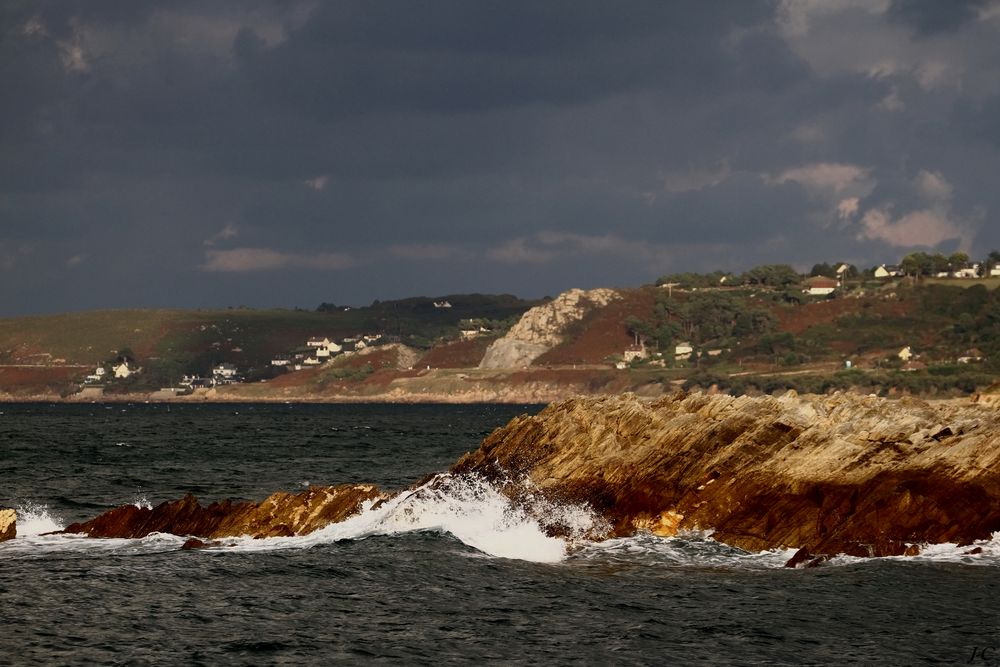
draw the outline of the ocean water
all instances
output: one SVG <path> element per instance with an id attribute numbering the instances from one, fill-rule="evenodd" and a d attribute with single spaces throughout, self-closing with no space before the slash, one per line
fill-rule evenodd
<path id="1" fill-rule="evenodd" d="M 19 537 L 0 546 L 0 664 L 280 664 L 485 662 L 543 664 L 1000 664 L 1000 538 L 976 545 L 983 553 L 967 554 L 970 548 L 942 544 L 913 559 L 840 559 L 808 571 L 782 568 L 790 552 L 747 553 L 715 542 L 704 533 L 664 539 L 647 536 L 598 543 L 550 538 L 540 531 L 532 514 L 557 515 L 580 536 L 595 524 L 586 507 L 511 508 L 492 488 L 476 480 L 446 479 L 306 537 L 227 541 L 225 547 L 181 552 L 182 537 L 156 534 L 140 540 L 100 540 L 43 534 L 125 503 L 154 504 L 192 492 L 205 502 L 226 498 L 260 499 L 279 489 L 298 491 L 313 483 L 373 482 L 394 490 L 445 468 L 494 428 L 539 406 L 106 405 L 0 405 L 0 504 L 19 510 Z"/>

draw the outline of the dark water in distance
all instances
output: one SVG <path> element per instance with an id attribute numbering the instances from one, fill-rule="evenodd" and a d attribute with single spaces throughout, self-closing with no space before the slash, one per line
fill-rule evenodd
<path id="1" fill-rule="evenodd" d="M 277 490 L 299 490 L 309 483 L 371 482 L 398 489 L 447 466 L 516 414 L 538 411 L 533 406 L 153 405 L 0 405 L 0 505 L 19 508 L 19 538 L 0 545 L 0 664 L 276 664 L 494 662 L 541 664 L 1000 664 L 1000 544 L 994 538 L 977 557 L 957 547 L 936 547 L 919 559 L 843 559 L 814 570 L 784 570 L 785 553 L 748 554 L 695 534 L 669 540 L 642 537 L 583 547 L 552 563 L 551 543 L 482 488 L 407 508 L 392 517 L 367 515 L 354 524 L 305 538 L 251 541 L 219 549 L 180 552 L 181 537 L 151 536 L 142 540 L 91 540 L 37 535 L 124 503 L 156 503 L 192 492 L 204 502 L 228 497 L 260 499 Z"/>

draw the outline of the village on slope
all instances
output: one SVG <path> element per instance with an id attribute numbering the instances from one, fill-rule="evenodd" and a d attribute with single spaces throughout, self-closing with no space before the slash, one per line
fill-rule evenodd
<path id="1" fill-rule="evenodd" d="M 590 378 L 577 378 L 592 393 L 651 385 L 717 388 L 736 393 L 792 388 L 821 391 L 866 384 L 890 391 L 889 382 L 914 393 L 956 386 L 966 393 L 992 383 L 998 339 L 989 316 L 993 288 L 1000 284 L 1000 252 L 994 251 L 983 262 L 970 262 L 967 255 L 912 253 L 895 265 L 881 265 L 862 271 L 845 262 L 816 264 L 806 277 L 787 265 L 760 265 L 739 276 L 722 272 L 665 275 L 649 287 L 614 290 L 574 290 L 513 312 L 522 314 L 505 322 L 481 318 L 452 319 L 451 328 L 417 346 L 406 330 L 376 330 L 343 337 L 321 331 L 269 357 L 268 368 L 243 366 L 230 360 L 207 361 L 200 372 L 186 372 L 159 389 L 154 398 L 188 395 L 196 390 L 250 383 L 265 385 L 299 371 L 323 371 L 338 382 L 322 381 L 324 388 L 393 382 L 395 375 L 451 368 L 473 371 L 522 370 L 538 375 L 590 371 Z M 125 350 L 93 369 L 69 395 L 96 399 L 108 388 L 119 393 L 156 361 Z M 448 299 L 436 299 L 432 310 L 442 315 L 452 307 Z M 612 381 L 607 371 L 630 373 L 631 382 Z M 219 343 L 198 358 L 209 360 Z M 242 352 L 237 340 L 229 352 Z M 0 392 L 5 383 L 0 362 Z M 286 388 L 296 381 L 281 379 Z M 394 361 L 384 361 L 391 349 Z M 508 373 L 506 382 L 519 379 Z"/>

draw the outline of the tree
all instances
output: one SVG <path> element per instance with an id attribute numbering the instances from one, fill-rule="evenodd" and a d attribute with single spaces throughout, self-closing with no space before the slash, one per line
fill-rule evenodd
<path id="1" fill-rule="evenodd" d="M 774 287 L 784 287 L 790 285 L 800 283 L 800 276 L 792 267 L 786 264 L 776 264 L 774 265 L 764 265 L 755 267 L 743 275 L 743 282 L 751 284 Z"/>
<path id="2" fill-rule="evenodd" d="M 960 252 L 954 252 L 948 259 L 949 268 L 954 271 L 964 268 L 968 265 L 969 259 L 968 253 Z"/>
<path id="3" fill-rule="evenodd" d="M 825 262 L 814 265 L 809 274 L 810 277 L 821 276 L 835 278 L 836 276 L 836 268 Z"/>

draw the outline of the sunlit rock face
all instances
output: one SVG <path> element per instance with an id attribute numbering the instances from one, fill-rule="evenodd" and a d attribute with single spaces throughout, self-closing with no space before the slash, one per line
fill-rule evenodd
<path id="1" fill-rule="evenodd" d="M 12 539 L 16 537 L 16 512 L 12 509 L 0 509 L 0 542 Z"/>
<path id="2" fill-rule="evenodd" d="M 259 538 L 284 536 L 305 535 L 330 524 L 346 519 L 359 511 L 364 501 L 381 499 L 384 495 L 373 485 L 343 485 L 332 487 L 312 487 L 298 495 L 278 491 L 259 503 L 223 501 L 203 507 L 191 494 L 179 500 L 162 503 L 153 509 L 127 505 L 113 509 L 87 522 L 69 525 L 64 532 L 85 534 L 92 537 L 140 538 L 156 532 L 212 538 L 247 536 Z"/>
<path id="3" fill-rule="evenodd" d="M 1000 528 L 1000 413 L 995 406 L 980 404 L 929 403 L 908 399 L 893 401 L 854 395 L 800 396 L 791 392 L 779 398 L 678 393 L 649 404 L 630 396 L 574 399 L 551 405 L 536 417 L 520 417 L 491 434 L 479 449 L 463 457 L 452 469 L 457 473 L 478 472 L 507 485 L 513 495 L 527 478 L 536 491 L 568 502 L 586 502 L 612 524 L 614 535 L 627 536 L 643 530 L 666 536 L 685 529 L 712 530 L 717 540 L 749 550 L 792 547 L 803 550 L 798 560 L 841 553 L 866 556 L 913 554 L 913 545 L 985 539 Z"/>
<path id="4" fill-rule="evenodd" d="M 567 328 L 579 321 L 593 309 L 603 307 L 621 296 L 615 291 L 604 287 L 587 291 L 573 288 L 549 302 L 529 309 L 505 335 L 491 344 L 480 364 L 480 368 L 489 369 L 517 368 L 530 365 L 532 361 L 562 341 Z"/>

